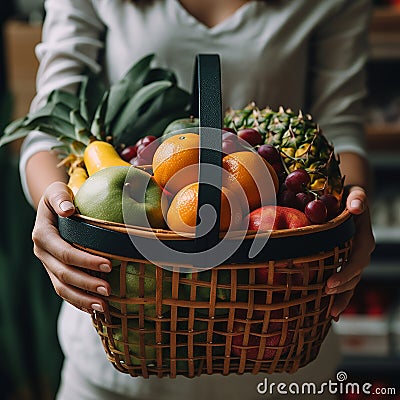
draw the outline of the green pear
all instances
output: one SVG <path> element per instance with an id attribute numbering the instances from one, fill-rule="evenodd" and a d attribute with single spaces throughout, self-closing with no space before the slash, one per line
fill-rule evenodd
<path id="1" fill-rule="evenodd" d="M 146 360 L 146 364 L 151 364 L 155 363 L 157 354 L 156 346 L 156 335 L 154 325 L 148 322 L 144 322 L 144 331 L 139 329 L 138 320 L 129 320 L 128 325 L 128 334 L 125 339 L 121 328 L 114 328 L 112 331 L 112 336 L 114 340 L 115 347 L 119 352 L 124 352 L 124 345 L 127 344 L 129 348 L 130 362 L 134 365 L 141 365 L 140 359 L 145 356 Z M 141 341 L 144 340 L 143 353 L 141 351 Z"/>
<path id="2" fill-rule="evenodd" d="M 162 189 L 155 181 L 150 174 L 136 167 L 122 166 L 114 166 L 100 170 L 88 178 L 80 188 L 77 193 L 74 201 L 79 213 L 85 216 L 107 221 L 139 226 L 149 226 L 153 228 L 164 228 L 165 224 L 162 212 Z"/>
<path id="3" fill-rule="evenodd" d="M 152 264 L 146 264 L 143 273 L 140 272 L 140 263 L 129 263 L 126 267 L 125 279 L 126 283 L 126 298 L 139 298 L 141 294 L 141 285 L 143 285 L 143 292 L 144 298 L 156 298 L 156 266 Z M 114 267 L 110 273 L 105 276 L 111 287 L 111 295 L 120 296 L 120 267 Z M 171 298 L 172 294 L 172 273 L 165 270 L 163 273 L 165 278 L 171 278 L 163 280 L 163 285 L 162 294 L 163 298 Z M 156 304 L 144 304 L 144 312 L 146 317 L 157 317 Z M 130 314 L 139 314 L 140 304 L 127 304 L 127 312 Z M 110 305 L 120 310 L 121 310 L 120 302 L 110 301 Z M 165 314 L 170 310 L 170 306 L 166 305 L 162 305 L 162 313 Z"/>

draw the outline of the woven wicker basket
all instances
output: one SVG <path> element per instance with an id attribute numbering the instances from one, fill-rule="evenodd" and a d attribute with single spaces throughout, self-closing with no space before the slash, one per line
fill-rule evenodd
<path id="1" fill-rule="evenodd" d="M 101 278 L 110 280 L 114 289 L 112 295 L 104 299 L 107 305 L 104 313 L 94 312 L 93 323 L 101 339 L 108 358 L 119 371 L 147 378 L 151 375 L 175 377 L 179 375 L 193 377 L 203 374 L 260 373 L 293 372 L 315 359 L 331 325 L 330 311 L 335 296 L 325 294 L 324 289 L 327 278 L 342 266 L 349 256 L 354 229 L 352 216 L 345 210 L 339 216 L 325 224 L 273 232 L 255 257 L 249 258 L 249 249 L 258 236 L 253 232 L 246 232 L 236 251 L 220 265 L 202 272 L 188 266 L 184 274 L 168 260 L 153 258 L 154 265 L 142 255 L 132 239 L 138 238 L 150 247 L 155 237 L 167 246 L 183 252 L 192 253 L 221 239 L 217 223 L 201 243 L 198 238 L 184 238 L 169 230 L 155 230 L 95 220 L 78 215 L 59 219 L 59 229 L 62 237 L 77 247 L 113 260 L 113 271 L 109 274 L 97 273 Z M 221 111 L 219 93 L 219 72 L 212 74 L 219 65 L 218 56 L 198 56 L 195 76 L 209 76 L 204 87 L 204 79 L 198 79 L 199 103 L 200 125 L 214 127 L 221 123 L 221 115 L 206 112 L 208 119 L 204 120 L 204 109 Z M 210 195 L 207 186 L 199 184 L 199 206 L 210 204 L 219 211 L 220 193 Z M 213 162 L 218 163 L 221 151 L 204 154 L 207 161 L 215 157 Z M 206 93 L 213 98 L 205 104 L 200 93 Z M 200 161 L 205 152 L 201 145 Z M 200 143 L 208 140 L 201 136 Z"/>
<path id="2" fill-rule="evenodd" d="M 60 220 L 60 233 L 79 248 L 113 259 L 120 293 L 104 299 L 108 306 L 104 313 L 93 313 L 93 321 L 109 359 L 117 369 L 130 375 L 147 377 L 151 375 L 175 377 L 181 375 L 192 377 L 202 374 L 258 373 L 293 372 L 315 359 L 331 324 L 330 311 L 334 296 L 324 294 L 324 288 L 327 278 L 342 265 L 349 256 L 353 226 L 349 213 L 345 210 L 341 215 L 324 225 L 272 232 L 265 250 L 274 258 L 247 264 L 231 263 L 215 267 L 211 271 L 189 274 L 169 271 L 139 258 L 127 257 L 133 246 L 128 235 L 148 235 L 146 230 L 91 220 L 81 216 Z M 127 294 L 126 275 L 133 266 L 139 290 L 135 298 Z M 165 240 L 182 240 L 175 233 L 161 231 L 157 234 Z M 265 284 L 256 283 L 257 271 L 267 271 Z M 283 259 L 278 255 L 296 253 L 302 255 Z M 303 245 L 303 252 L 290 246 L 293 242 Z M 146 280 L 150 277 L 153 281 L 150 290 L 146 290 Z M 251 242 L 253 234 L 249 233 L 243 243 Z M 106 274 L 99 274 L 104 280 L 110 277 Z M 275 281 L 277 275 L 280 283 Z"/>

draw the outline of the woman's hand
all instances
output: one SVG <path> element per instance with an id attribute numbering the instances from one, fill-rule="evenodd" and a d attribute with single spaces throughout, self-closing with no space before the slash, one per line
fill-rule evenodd
<path id="1" fill-rule="evenodd" d="M 92 276 L 85 272 L 82 268 L 104 272 L 111 272 L 110 260 L 84 252 L 75 248 L 66 242 L 60 237 L 57 224 L 57 215 L 64 217 L 74 214 L 74 207 L 71 192 L 66 184 L 57 181 L 47 188 L 38 205 L 36 219 L 32 237 L 34 245 L 34 253 L 41 260 L 47 271 L 57 294 L 64 299 L 79 309 L 88 312 L 104 310 L 105 305 L 103 300 L 93 294 L 97 293 L 106 296 L 110 295 L 110 286 L 106 281 Z"/>
<path id="2" fill-rule="evenodd" d="M 366 192 L 360 187 L 354 186 L 350 188 L 346 203 L 347 208 L 354 216 L 356 228 L 356 232 L 353 241 L 353 246 L 350 260 L 342 267 L 341 271 L 334 274 L 328 279 L 326 289 L 326 294 L 336 294 L 334 303 L 331 310 L 331 314 L 336 320 L 347 306 L 354 293 L 354 289 L 360 281 L 362 272 L 368 265 L 370 261 L 370 256 L 375 247 L 375 241 L 373 236 Z"/>

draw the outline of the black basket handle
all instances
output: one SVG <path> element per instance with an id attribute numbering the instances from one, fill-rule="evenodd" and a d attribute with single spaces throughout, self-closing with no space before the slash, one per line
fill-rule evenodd
<path id="1" fill-rule="evenodd" d="M 222 123 L 221 73 L 220 62 L 220 57 L 216 54 L 197 54 L 195 62 L 193 85 L 192 114 L 199 117 L 200 150 L 199 151 L 199 184 L 197 218 L 197 222 L 195 244 L 195 248 L 199 250 L 206 250 L 213 247 L 219 240 L 220 212 L 222 177 L 222 137 L 221 133 Z M 210 211 L 210 206 L 215 212 L 215 222 L 212 228 L 206 233 L 201 232 L 199 228 L 200 224 L 200 215 L 203 210 Z"/>

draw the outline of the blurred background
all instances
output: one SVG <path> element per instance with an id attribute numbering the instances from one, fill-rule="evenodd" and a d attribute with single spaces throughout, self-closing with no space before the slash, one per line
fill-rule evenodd
<path id="1" fill-rule="evenodd" d="M 333 328 L 339 334 L 343 359 L 339 370 L 346 371 L 350 382 L 370 382 L 379 387 L 398 387 L 398 397 L 384 395 L 372 398 L 399 399 L 400 357 L 400 117 L 400 0 L 375 0 L 370 33 L 371 50 L 368 65 L 369 96 L 365 111 L 368 147 L 375 178 L 375 190 L 372 200 L 372 217 L 377 247 L 353 299 L 345 313 Z M 0 353 L 3 361 L 0 365 L 0 397 L 6 400 L 53 399 L 59 380 L 62 356 L 56 336 L 56 321 L 60 303 L 44 270 L 32 254 L 31 231 L 34 221 L 34 212 L 26 202 L 20 188 L 18 170 L 18 142 L 0 149 L 0 203 L 3 213 L 0 225 Z M 44 13 L 42 0 L 3 0 L 0 4 L 0 123 L 1 129 L 10 121 L 26 114 L 35 91 L 35 75 L 38 64 L 33 49 L 39 41 Z"/>

